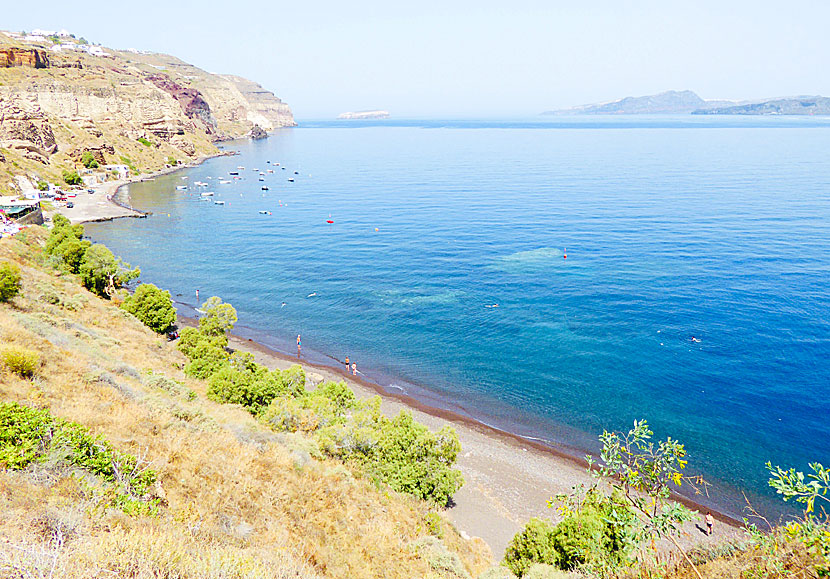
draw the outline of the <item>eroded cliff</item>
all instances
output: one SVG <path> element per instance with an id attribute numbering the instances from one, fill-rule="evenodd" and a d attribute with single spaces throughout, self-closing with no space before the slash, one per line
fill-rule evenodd
<path id="1" fill-rule="evenodd" d="M 168 55 L 109 50 L 97 47 L 92 51 L 77 44 L 57 49 L 48 42 L 33 46 L 22 46 L 19 40 L 0 33 L 0 154 L 0 192 L 14 190 L 14 174 L 35 172 L 44 179 L 57 180 L 63 170 L 83 170 L 78 164 L 77 151 L 92 150 L 107 164 L 125 164 L 134 172 L 152 171 L 171 163 L 216 153 L 215 141 L 248 136 L 255 124 L 267 131 L 295 124 L 289 107 L 278 98 L 257 84 L 238 77 L 211 74 Z"/>

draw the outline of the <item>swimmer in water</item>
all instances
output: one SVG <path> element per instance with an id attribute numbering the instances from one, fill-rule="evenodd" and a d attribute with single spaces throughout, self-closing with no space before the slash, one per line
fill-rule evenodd
<path id="1" fill-rule="evenodd" d="M 282 302 L 281 304 L 281 308 L 285 307 L 287 304 L 286 302 Z"/>
<path id="2" fill-rule="evenodd" d="M 692 336 L 691 339 L 692 342 L 696 343 L 700 343 L 702 341 L 694 336 Z"/>

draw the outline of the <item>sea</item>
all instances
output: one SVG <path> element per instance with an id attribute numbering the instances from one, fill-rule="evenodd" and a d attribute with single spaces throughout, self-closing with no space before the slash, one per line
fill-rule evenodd
<path id="1" fill-rule="evenodd" d="M 630 429 L 636 419 L 647 419 L 659 440 L 670 436 L 686 445 L 689 473 L 701 474 L 711 485 L 695 500 L 732 516 L 743 517 L 747 500 L 759 511 L 777 516 L 790 512 L 769 486 L 765 462 L 806 471 L 811 461 L 830 461 L 830 118 L 690 116 L 560 117 L 502 120 L 307 121 L 258 141 L 232 141 L 221 146 L 239 155 L 209 159 L 202 165 L 123 188 L 121 198 L 150 216 L 86 225 L 87 234 L 142 270 L 141 280 L 169 290 L 182 313 L 191 314 L 206 297 L 218 295 L 238 310 L 237 332 L 282 352 L 296 355 L 296 337 L 301 334 L 304 360 L 336 366 L 348 355 L 364 379 L 578 457 L 599 451 L 598 434 Z"/>

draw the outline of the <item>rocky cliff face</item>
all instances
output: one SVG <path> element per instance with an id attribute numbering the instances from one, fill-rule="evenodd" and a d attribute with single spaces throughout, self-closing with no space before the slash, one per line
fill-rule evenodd
<path id="1" fill-rule="evenodd" d="M 0 48 L 0 68 L 5 68 L 19 66 L 31 68 L 47 68 L 49 65 L 49 60 L 45 50 L 37 49 L 30 49 L 14 47 L 7 47 L 5 48 Z"/>
<path id="2" fill-rule="evenodd" d="M 157 169 L 172 158 L 180 160 L 217 152 L 214 141 L 247 136 L 255 125 L 267 131 L 295 124 L 289 107 L 278 98 L 257 84 L 239 77 L 211 74 L 168 55 L 107 51 L 105 56 L 96 56 L 79 51 L 48 53 L 41 47 L 22 47 L 0 33 L 0 147 L 5 149 L 3 164 L 21 161 L 28 168 L 44 165 L 58 175 L 62 169 L 77 169 L 78 151 L 95 151 L 99 164 L 130 164 L 140 171 Z M 0 190 L 7 188 L 0 176 Z"/>

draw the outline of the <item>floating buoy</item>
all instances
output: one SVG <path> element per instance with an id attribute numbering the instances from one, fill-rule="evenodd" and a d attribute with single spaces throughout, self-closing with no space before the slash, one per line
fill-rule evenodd
<path id="1" fill-rule="evenodd" d="M 567 259 L 567 251 L 565 248 L 564 252 L 563 259 Z"/>
<path id="2" fill-rule="evenodd" d="M 333 224 L 334 222 L 330 214 L 329 217 L 326 222 L 329 224 Z"/>
<path id="3" fill-rule="evenodd" d="M 379 230 L 379 228 L 376 227 L 375 230 L 377 233 Z"/>

